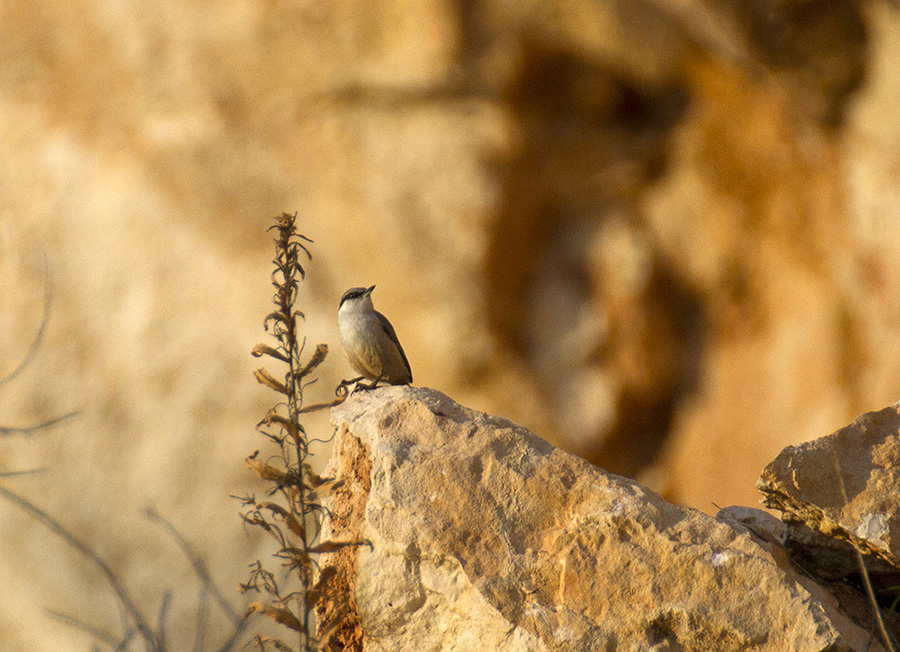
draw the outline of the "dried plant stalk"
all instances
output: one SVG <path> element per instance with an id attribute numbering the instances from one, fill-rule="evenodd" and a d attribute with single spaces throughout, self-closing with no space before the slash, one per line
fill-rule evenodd
<path id="1" fill-rule="evenodd" d="M 257 501 L 253 496 L 243 497 L 245 522 L 262 529 L 276 541 L 278 548 L 274 554 L 289 576 L 285 581 L 297 585 L 296 590 L 289 590 L 280 584 L 276 576 L 258 561 L 252 564 L 248 581 L 241 585 L 241 590 L 259 593 L 266 599 L 252 602 L 250 612 L 263 614 L 287 629 L 298 643 L 297 651 L 306 652 L 324 650 L 328 632 L 315 630 L 314 606 L 327 592 L 329 583 L 336 576 L 333 568 L 318 572 L 316 555 L 361 543 L 320 540 L 322 521 L 328 510 L 319 502 L 321 494 L 337 485 L 332 480 L 314 475 L 308 462 L 310 440 L 300 420 L 302 414 L 336 405 L 347 397 L 345 385 L 338 386 L 337 400 L 303 407 L 303 389 L 313 382 L 310 376 L 326 357 L 329 348 L 320 343 L 310 357 L 304 360 L 305 339 L 297 332 L 304 315 L 295 308 L 299 285 L 306 275 L 301 260 L 312 258 L 304 243 L 313 242 L 296 231 L 296 214 L 281 213 L 272 229 L 275 233 L 275 269 L 272 275 L 275 310 L 265 317 L 264 327 L 276 340 L 275 345 L 257 344 L 250 353 L 256 357 L 268 357 L 287 367 L 282 377 L 261 367 L 255 373 L 256 380 L 280 395 L 279 403 L 269 411 L 257 426 L 257 430 L 277 446 L 275 454 L 262 459 L 257 451 L 247 459 L 247 464 L 268 486 L 266 493 L 270 499 Z M 252 641 L 258 649 L 282 652 L 296 649 L 280 638 L 258 636 Z"/>

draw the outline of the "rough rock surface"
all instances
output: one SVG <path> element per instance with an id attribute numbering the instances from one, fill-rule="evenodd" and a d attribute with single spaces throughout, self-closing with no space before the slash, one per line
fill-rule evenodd
<path id="1" fill-rule="evenodd" d="M 900 584 L 900 402 L 884 409 L 864 414 L 849 425 L 828 436 L 787 448 L 762 472 L 757 486 L 763 494 L 765 506 L 781 511 L 787 524 L 786 542 L 794 557 L 817 575 L 831 580 L 858 573 L 858 564 L 851 544 L 857 546 L 866 556 L 866 564 L 876 586 L 885 588 Z"/>
<path id="2" fill-rule="evenodd" d="M 799 573 L 786 571 L 741 522 L 745 513 L 719 520 L 690 509 L 674 506 L 630 480 L 603 471 L 507 421 L 465 408 L 435 390 L 395 387 L 357 393 L 332 412 L 338 435 L 330 470 L 346 482 L 332 497 L 331 510 L 347 517 L 334 521 L 332 536 L 343 539 L 365 537 L 373 547 L 346 550 L 325 560 L 347 571 L 355 610 L 351 626 L 340 633 L 350 649 L 375 651 L 484 650 L 520 651 L 757 650 L 787 651 L 863 649 L 869 636 L 847 618 L 828 594 L 808 590 Z"/>

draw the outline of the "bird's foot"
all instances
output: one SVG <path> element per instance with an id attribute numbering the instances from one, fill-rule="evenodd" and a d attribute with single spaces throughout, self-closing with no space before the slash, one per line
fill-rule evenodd
<path id="1" fill-rule="evenodd" d="M 380 375 L 370 383 L 366 384 L 359 382 L 358 381 L 354 390 L 359 389 L 366 391 L 376 388 L 379 383 L 383 380 L 383 376 Z"/>
<path id="2" fill-rule="evenodd" d="M 368 383 L 362 383 L 366 376 L 360 376 L 355 378 L 342 380 L 336 389 L 335 394 L 340 397 L 345 397 L 358 390 L 367 391 L 375 388 L 379 383 L 383 381 L 383 376 L 380 376 Z"/>
<path id="3" fill-rule="evenodd" d="M 335 391 L 335 395 L 341 398 L 345 398 L 354 391 L 359 385 L 360 381 L 364 379 L 364 376 L 360 376 L 352 379 L 345 379 L 340 382 Z M 354 386 L 353 389 L 349 389 L 350 386 Z"/>

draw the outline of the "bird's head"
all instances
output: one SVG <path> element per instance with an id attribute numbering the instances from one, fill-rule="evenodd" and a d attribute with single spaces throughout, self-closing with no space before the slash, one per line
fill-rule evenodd
<path id="1" fill-rule="evenodd" d="M 353 311 L 358 310 L 373 309 L 372 301 L 370 296 L 376 285 L 367 288 L 361 287 L 356 287 L 348 289 L 342 296 L 339 308 L 339 311 Z"/>

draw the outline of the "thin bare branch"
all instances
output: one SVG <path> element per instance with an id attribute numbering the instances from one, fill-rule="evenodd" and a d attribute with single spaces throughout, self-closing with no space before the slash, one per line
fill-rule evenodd
<path id="1" fill-rule="evenodd" d="M 71 418 L 79 414 L 79 411 L 73 411 L 63 415 L 55 417 L 33 425 L 24 427 L 6 427 L 0 426 L 0 436 L 21 435 L 29 435 L 35 432 Z"/>
<path id="2" fill-rule="evenodd" d="M 78 617 L 49 609 L 44 610 L 50 617 L 74 628 L 82 631 L 88 634 L 94 638 L 114 648 L 118 646 L 120 642 L 120 638 L 109 632 L 97 626 L 88 623 Z"/>
<path id="3" fill-rule="evenodd" d="M 44 254 L 44 270 L 45 274 L 44 293 L 44 302 L 41 320 L 38 330 L 25 356 L 15 368 L 6 376 L 0 379 L 0 387 L 8 383 L 21 373 L 33 360 L 39 348 L 46 331 L 49 322 L 52 300 L 52 285 L 49 264 L 46 254 Z"/>
<path id="4" fill-rule="evenodd" d="M 47 470 L 46 468 L 39 468 L 35 469 L 16 471 L 4 472 L 0 473 L 0 478 L 7 478 L 11 477 L 27 475 L 31 475 L 41 473 Z"/>
<path id="5" fill-rule="evenodd" d="M 197 615 L 196 622 L 193 652 L 202 652 L 204 645 L 209 616 L 209 597 L 208 592 L 205 587 L 201 583 L 198 599 Z"/>
<path id="6" fill-rule="evenodd" d="M 216 601 L 222 610 L 231 621 L 234 626 L 238 626 L 243 620 L 226 599 L 214 581 L 205 562 L 197 551 L 178 530 L 173 524 L 162 516 L 154 508 L 148 508 L 143 511 L 145 516 L 159 523 L 174 539 L 190 562 L 203 587 Z"/>
<path id="7" fill-rule="evenodd" d="M 138 635 L 138 630 L 134 627 L 129 627 L 128 629 L 122 637 L 115 649 L 116 652 L 122 652 L 128 650 L 130 646 L 132 640 Z"/>
<path id="8" fill-rule="evenodd" d="M 334 407 L 341 404 L 346 400 L 347 396 L 345 395 L 339 397 L 332 401 L 310 405 L 299 410 L 299 414 L 304 414 L 322 410 L 325 409 Z"/>
<path id="9" fill-rule="evenodd" d="M 895 649 L 892 638 L 888 631 L 884 622 L 863 556 L 856 541 L 851 540 L 857 559 L 867 596 L 880 634 L 886 649 L 890 652 L 894 652 Z M 845 505 L 850 503 L 845 487 L 839 461 L 836 451 L 832 450 L 835 468 L 839 486 Z"/>
<path id="10" fill-rule="evenodd" d="M 160 651 L 166 650 L 167 646 L 166 621 L 171 603 L 172 594 L 171 590 L 167 590 L 164 594 L 157 617 L 157 638 Z"/>
<path id="11" fill-rule="evenodd" d="M 138 608 L 121 580 L 101 556 L 87 544 L 77 537 L 51 516 L 26 499 L 4 487 L 0 486 L 0 495 L 23 508 L 33 517 L 89 559 L 101 572 L 147 645 L 148 650 L 155 652 L 161 652 L 157 638 L 144 615 Z"/>
<path id="12" fill-rule="evenodd" d="M 218 648 L 217 647 L 216 652 L 228 652 L 235 648 L 241 636 L 249 623 L 249 617 L 244 617 L 240 623 L 235 629 L 231 636 Z"/>

